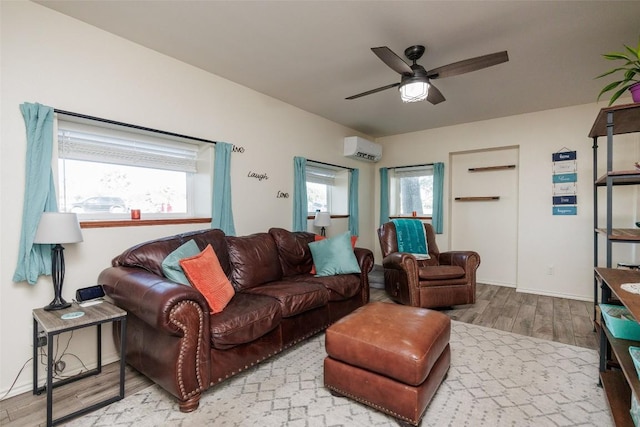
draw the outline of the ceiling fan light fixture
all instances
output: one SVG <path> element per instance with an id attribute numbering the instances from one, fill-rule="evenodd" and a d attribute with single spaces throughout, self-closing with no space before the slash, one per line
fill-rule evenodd
<path id="1" fill-rule="evenodd" d="M 402 101 L 406 103 L 423 101 L 427 98 L 429 86 L 428 82 L 421 80 L 410 80 L 400 85 L 399 89 L 401 96 Z"/>

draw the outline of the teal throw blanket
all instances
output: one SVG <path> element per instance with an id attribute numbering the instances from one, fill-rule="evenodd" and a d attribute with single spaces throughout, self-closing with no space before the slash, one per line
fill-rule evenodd
<path id="1" fill-rule="evenodd" d="M 424 225 L 420 220 L 410 219 L 394 219 L 390 221 L 394 223 L 396 230 L 398 247 L 398 251 L 415 254 L 428 254 L 428 249 Z"/>

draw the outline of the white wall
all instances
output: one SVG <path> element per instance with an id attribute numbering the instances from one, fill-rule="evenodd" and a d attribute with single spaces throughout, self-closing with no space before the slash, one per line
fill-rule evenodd
<path id="1" fill-rule="evenodd" d="M 605 102 L 539 112 L 382 138 L 376 140 L 384 145 L 385 157 L 379 166 L 396 166 L 430 162 L 444 162 L 446 177 L 450 152 L 458 152 L 518 145 L 520 152 L 519 166 L 518 243 L 517 291 L 588 300 L 593 300 L 593 231 L 592 140 L 587 136 L 600 108 L 605 107 Z M 552 168 L 552 153 L 559 151 L 565 147 L 577 151 L 578 175 L 578 216 L 552 216 Z M 616 187 L 615 226 L 631 228 L 638 217 L 638 196 L 636 187 Z M 640 135 L 634 134 L 616 137 L 614 169 L 633 169 L 633 162 L 640 160 Z M 440 251 L 449 249 L 450 198 L 444 204 L 444 234 L 436 236 Z M 639 262 L 632 245 L 618 245 L 614 249 L 614 266 L 617 261 Z M 600 138 L 598 142 L 601 173 L 605 170 L 606 139 Z M 376 175 L 376 207 L 379 202 L 379 176 Z M 445 180 L 444 194 L 450 197 L 449 181 Z M 554 266 L 554 275 L 547 275 L 550 264 Z M 599 194 L 604 209 L 604 189 Z M 376 248 L 376 257 L 380 260 L 380 250 Z M 376 211 L 376 225 L 380 219 Z"/>
<path id="2" fill-rule="evenodd" d="M 127 41 L 33 3 L 0 1 L 0 340 L 0 395 L 6 392 L 22 366 L 31 356 L 31 309 L 48 304 L 52 297 L 51 279 L 43 276 L 35 286 L 11 281 L 16 263 L 24 188 L 25 130 L 18 106 L 24 102 L 36 102 L 66 110 L 204 138 L 229 142 L 245 148 L 245 154 L 234 153 L 232 163 L 233 208 L 238 235 L 262 231 L 273 226 L 291 228 L 292 219 L 291 199 L 276 199 L 277 190 L 292 193 L 292 159 L 295 155 L 360 169 L 360 245 L 375 250 L 377 263 L 381 261 L 377 236 L 379 196 L 378 167 L 441 161 L 448 167 L 449 152 L 518 145 L 520 149 L 519 174 L 519 209 L 518 290 L 587 299 L 592 298 L 592 231 L 591 140 L 586 138 L 601 103 L 542 112 L 382 138 L 385 154 L 382 162 L 374 165 L 342 158 L 343 138 L 356 132 Z M 137 242 L 203 227 L 202 225 L 84 229 L 84 243 L 69 245 L 65 252 L 67 264 L 64 295 L 69 300 L 78 288 L 92 284 L 114 255 Z M 574 217 L 551 216 L 551 153 L 565 147 L 578 150 L 578 215 Z M 638 216 L 637 188 L 619 189 L 629 202 L 616 205 L 616 220 L 622 226 L 631 226 L 630 221 Z M 637 135 L 626 137 L 618 147 L 616 162 L 620 165 L 640 160 L 640 140 Z M 75 334 L 69 349 L 89 364 L 94 360 L 91 334 Z M 31 388 L 31 364 L 27 365 L 11 395 Z M 441 251 L 449 248 L 449 207 L 445 204 L 445 234 L 437 236 Z M 108 330 L 103 335 L 106 362 L 117 358 Z M 628 247 L 615 249 L 615 260 L 638 261 Z M 347 229 L 346 219 L 328 229 L 329 236 Z M 247 177 L 248 172 L 267 173 L 269 179 L 261 182 Z M 555 275 L 546 275 L 547 264 L 555 264 Z M 450 193 L 445 179 L 445 195 Z"/>
<path id="3" fill-rule="evenodd" d="M 290 229 L 292 224 L 292 199 L 276 198 L 278 190 L 292 194 L 293 156 L 298 156 L 360 169 L 361 234 L 358 246 L 373 248 L 372 219 L 366 215 L 371 209 L 374 167 L 370 164 L 342 157 L 343 138 L 357 132 L 152 51 L 31 2 L 0 2 L 1 28 L 1 47 L 0 214 L 0 396 L 6 392 L 23 364 L 31 357 L 31 309 L 47 305 L 53 296 L 50 277 L 41 277 L 36 286 L 11 281 L 17 260 L 24 186 L 26 140 L 24 125 L 18 105 L 24 102 L 38 102 L 56 108 L 197 137 L 228 142 L 245 148 L 245 152 L 232 154 L 233 208 L 237 234 L 243 235 L 278 227 Z M 84 242 L 66 247 L 65 254 L 67 268 L 63 296 L 70 301 L 78 288 L 94 284 L 99 272 L 110 264 L 110 260 L 124 249 L 141 241 L 206 227 L 202 224 L 179 226 L 153 226 L 83 230 Z M 95 361 L 94 344 L 90 333 L 76 333 L 69 349 L 87 363 Z M 31 388 L 31 364 L 27 364 L 11 395 Z M 104 360 L 108 362 L 117 358 L 109 331 L 103 332 Z M 327 234 L 332 235 L 348 229 L 345 220 L 335 220 Z M 248 172 L 266 173 L 269 179 L 261 181 L 247 177 Z M 74 361 L 68 358 L 67 364 L 73 369 Z"/>

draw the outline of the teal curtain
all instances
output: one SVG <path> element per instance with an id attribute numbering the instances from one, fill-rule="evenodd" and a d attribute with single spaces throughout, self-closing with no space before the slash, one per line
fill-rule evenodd
<path id="1" fill-rule="evenodd" d="M 27 140 L 26 159 L 25 188 L 23 204 L 22 225 L 17 266 L 13 278 L 14 282 L 26 281 L 31 284 L 36 284 L 39 275 L 51 275 L 51 245 L 33 244 L 39 222 L 43 212 L 57 211 L 57 204 L 53 174 L 51 166 L 53 146 L 53 108 L 38 104 L 24 103 L 19 106 L 25 123 Z"/>
<path id="2" fill-rule="evenodd" d="M 307 221 L 308 213 L 306 179 L 306 159 L 302 157 L 294 157 L 294 181 L 293 204 L 293 231 L 307 231 Z"/>
<path id="3" fill-rule="evenodd" d="M 349 178 L 349 219 L 348 223 L 350 234 L 353 236 L 359 236 L 359 202 L 358 204 L 359 196 L 358 192 L 359 182 L 359 169 L 352 169 Z"/>
<path id="4" fill-rule="evenodd" d="M 433 202 L 432 223 L 435 233 L 439 234 L 443 234 L 443 194 L 444 172 L 444 163 L 438 162 L 433 164 Z"/>
<path id="5" fill-rule="evenodd" d="M 380 168 L 380 225 L 389 222 L 389 189 L 388 168 Z"/>
<path id="6" fill-rule="evenodd" d="M 213 194 L 212 228 L 217 228 L 222 230 L 226 235 L 235 236 L 235 229 L 232 210 L 231 183 L 231 178 L 230 174 L 231 166 L 231 154 L 233 146 L 232 144 L 221 142 L 216 142 L 215 151 Z"/>

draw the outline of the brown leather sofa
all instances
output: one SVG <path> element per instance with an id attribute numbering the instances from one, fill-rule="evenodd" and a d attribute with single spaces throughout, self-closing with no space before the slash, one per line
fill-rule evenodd
<path id="1" fill-rule="evenodd" d="M 373 268 L 373 256 L 370 250 L 361 248 L 353 249 L 363 273 L 320 277 L 311 276 L 312 258 L 308 244 L 314 240 L 314 234 L 273 228 L 269 232 L 240 237 L 227 236 L 219 229 L 210 229 L 186 233 L 143 243 L 126 250 L 112 261 L 112 265 L 101 273 L 98 280 L 114 303 L 128 312 L 126 339 L 126 361 L 178 399 L 180 411 L 187 412 L 197 409 L 202 392 L 240 372 L 327 328 L 331 324 L 369 301 L 368 272 Z M 221 313 L 211 314 L 205 299 L 195 288 L 170 281 L 163 276 L 161 262 L 169 254 L 191 238 L 202 249 L 211 244 L 236 293 Z M 119 343 L 119 328 L 114 328 L 114 342 Z"/>
<path id="2" fill-rule="evenodd" d="M 391 299 L 399 303 L 416 307 L 429 308 L 449 307 L 456 305 L 476 303 L 476 271 L 480 264 L 480 255 L 473 251 L 457 251 L 439 252 L 431 224 L 424 223 L 427 240 L 427 244 L 430 258 L 426 260 L 419 260 L 411 254 L 398 252 L 397 236 L 395 226 L 391 221 L 380 226 L 378 233 L 383 259 L 385 290 Z"/>

